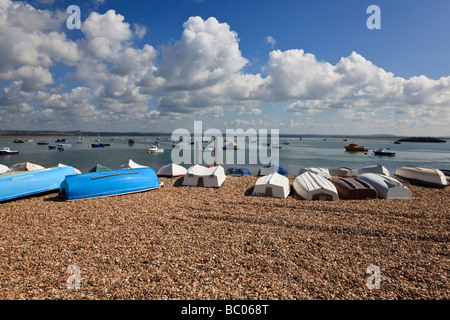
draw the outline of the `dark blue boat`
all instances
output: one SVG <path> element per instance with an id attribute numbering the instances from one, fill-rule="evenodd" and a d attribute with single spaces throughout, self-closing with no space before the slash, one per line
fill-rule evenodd
<path id="1" fill-rule="evenodd" d="M 91 144 L 91 147 L 94 148 L 103 148 L 104 146 L 104 144 Z"/>
<path id="2" fill-rule="evenodd" d="M 159 188 L 161 184 L 154 169 L 150 168 L 138 168 L 136 169 L 126 169 L 97 172 L 67 176 L 65 180 L 60 184 L 59 196 L 67 200 L 76 200 L 100 197 L 113 196 L 138 192 L 146 191 Z"/>
<path id="3" fill-rule="evenodd" d="M 273 165 L 268 165 L 264 166 L 259 169 L 258 176 L 263 176 L 268 175 L 274 173 L 278 173 L 284 176 L 287 176 L 288 174 L 286 169 L 276 164 L 271 164 Z"/>
<path id="4" fill-rule="evenodd" d="M 252 174 L 250 170 L 246 168 L 229 168 L 226 173 L 227 175 L 234 176 L 242 176 L 246 175 L 247 176 L 251 176 Z"/>
<path id="5" fill-rule="evenodd" d="M 59 189 L 61 183 L 67 175 L 72 175 L 76 174 L 75 168 L 68 166 L 59 167 L 33 171 L 22 173 L 8 175 L 0 177 L 0 202 L 3 201 L 14 199 Z"/>

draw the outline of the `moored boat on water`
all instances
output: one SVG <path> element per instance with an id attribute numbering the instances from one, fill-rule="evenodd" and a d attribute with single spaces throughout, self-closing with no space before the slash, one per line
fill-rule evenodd
<path id="1" fill-rule="evenodd" d="M 388 150 L 387 150 L 384 148 L 381 148 L 377 149 L 373 151 L 374 155 L 383 156 L 395 156 L 395 152 Z"/>
<path id="2" fill-rule="evenodd" d="M 356 143 L 352 143 L 344 147 L 346 151 L 359 152 L 366 152 L 368 151 L 368 147 L 360 146 Z"/>
<path id="3" fill-rule="evenodd" d="M 305 200 L 324 200 L 335 201 L 339 199 L 338 193 L 336 187 L 328 180 L 314 173 L 307 171 L 296 177 L 293 184 L 293 187 L 297 194 Z"/>
<path id="4" fill-rule="evenodd" d="M 396 170 L 395 175 L 411 182 L 415 184 L 423 185 L 435 187 L 446 187 L 449 183 L 446 178 L 444 173 L 438 169 L 421 167 L 413 166 L 407 166 L 405 167 L 401 167 Z"/>
<path id="5" fill-rule="evenodd" d="M 0 149 L 0 155 L 15 155 L 19 154 L 19 151 L 17 150 L 10 150 L 10 148 L 8 147 L 2 147 L 4 148 Z"/>
<path id="6" fill-rule="evenodd" d="M 147 150 L 149 154 L 152 153 L 163 153 L 164 151 L 164 149 L 160 149 L 157 145 L 151 145 Z"/>
<path id="7" fill-rule="evenodd" d="M 161 184 L 155 172 L 152 168 L 139 168 L 135 169 L 128 169 L 94 172 L 84 174 L 67 176 L 61 184 L 59 190 L 59 196 L 68 201 L 102 197 L 115 196 L 146 191 L 159 188 Z"/>

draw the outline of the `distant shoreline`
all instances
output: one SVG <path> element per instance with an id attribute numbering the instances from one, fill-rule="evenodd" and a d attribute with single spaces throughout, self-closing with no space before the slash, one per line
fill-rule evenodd
<path id="1" fill-rule="evenodd" d="M 88 136 L 115 137 L 157 136 L 171 136 L 171 133 L 153 132 L 143 133 L 145 132 L 103 132 L 81 131 L 36 131 L 14 130 L 0 130 L 0 137 L 5 138 L 11 138 L 36 139 L 42 137 L 81 137 Z M 392 141 L 406 138 L 410 138 L 413 136 L 401 136 L 377 134 L 371 135 L 352 135 L 332 134 L 328 135 L 314 134 L 279 134 L 279 138 L 313 138 L 336 139 L 348 139 L 348 141 L 355 140 L 369 140 Z M 426 138 L 450 140 L 450 137 L 417 137 L 420 138 Z"/>

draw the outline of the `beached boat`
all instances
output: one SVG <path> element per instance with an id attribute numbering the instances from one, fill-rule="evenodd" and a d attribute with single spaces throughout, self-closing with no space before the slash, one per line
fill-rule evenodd
<path id="1" fill-rule="evenodd" d="M 0 164 L 0 174 L 4 173 L 9 171 L 9 167 L 2 164 Z"/>
<path id="2" fill-rule="evenodd" d="M 335 201 L 339 199 L 338 193 L 335 186 L 328 180 L 313 173 L 308 171 L 303 173 L 295 178 L 293 185 L 294 190 L 296 191 L 299 196 L 306 200 L 322 200 Z"/>
<path id="3" fill-rule="evenodd" d="M 206 167 L 196 164 L 188 169 L 186 174 L 184 177 L 182 185 L 184 186 L 205 187 L 220 187 L 226 179 L 224 168 L 220 165 L 215 167 Z"/>
<path id="4" fill-rule="evenodd" d="M 329 172 L 331 176 L 347 177 L 351 177 L 358 176 L 359 172 L 355 169 L 344 167 L 338 167 L 340 168 L 335 168 L 329 169 Z"/>
<path id="5" fill-rule="evenodd" d="M 370 199 L 377 199 L 377 192 L 371 185 L 364 181 L 356 179 L 344 178 L 340 178 L 331 181 L 335 186 L 338 192 L 339 197 L 347 200 Z"/>
<path id="6" fill-rule="evenodd" d="M 235 176 L 251 176 L 252 174 L 250 170 L 246 168 L 234 167 L 236 168 L 231 168 L 227 169 L 226 174 L 226 175 Z"/>
<path id="7" fill-rule="evenodd" d="M 395 156 L 395 152 L 388 150 L 387 150 L 383 148 L 380 148 L 373 151 L 374 156 L 375 155 L 380 156 Z"/>
<path id="8" fill-rule="evenodd" d="M 9 172 L 26 172 L 31 171 L 42 170 L 46 168 L 42 166 L 28 162 L 24 162 L 22 163 L 18 163 L 13 165 L 9 168 Z"/>
<path id="9" fill-rule="evenodd" d="M 178 177 L 183 176 L 187 173 L 187 169 L 183 167 L 180 165 L 173 163 L 165 165 L 158 170 L 157 175 L 160 177 Z"/>
<path id="10" fill-rule="evenodd" d="M 0 201 L 3 201 L 21 198 L 27 196 L 34 195 L 59 189 L 60 185 L 68 175 L 75 175 L 76 171 L 75 168 L 68 166 L 58 167 L 20 173 L 11 175 L 1 176 L 0 179 Z"/>
<path id="11" fill-rule="evenodd" d="M 368 151 L 368 147 L 360 146 L 359 145 L 355 143 L 348 144 L 350 145 L 345 146 L 345 150 L 347 151 L 358 152 L 366 152 Z"/>
<path id="12" fill-rule="evenodd" d="M 144 166 L 136 163 L 132 160 L 130 159 L 128 162 L 128 163 L 122 165 L 117 169 L 129 169 L 144 168 L 148 168 L 148 166 Z"/>
<path id="13" fill-rule="evenodd" d="M 290 191 L 289 179 L 286 177 L 277 173 L 274 173 L 269 175 L 263 176 L 258 179 L 253 189 L 252 196 L 259 196 L 263 197 L 268 196 L 278 198 L 285 198 L 289 195 Z"/>
<path id="14" fill-rule="evenodd" d="M 0 155 L 15 155 L 19 154 L 19 151 L 15 150 L 10 150 L 10 148 L 8 147 L 2 147 L 4 148 L 0 149 Z"/>
<path id="15" fill-rule="evenodd" d="M 447 182 L 448 180 L 450 184 L 450 170 L 448 169 L 440 169 L 440 171 L 445 175 Z"/>
<path id="16" fill-rule="evenodd" d="M 381 174 L 386 176 L 390 176 L 390 174 L 387 168 L 380 164 L 376 165 L 372 165 L 361 168 L 357 170 L 359 174 L 368 173 L 372 173 Z"/>
<path id="17" fill-rule="evenodd" d="M 381 174 L 371 173 L 364 173 L 359 175 L 357 179 L 369 183 L 377 192 L 379 198 L 386 199 L 412 199 L 413 196 L 411 191 L 402 183 L 396 179 Z"/>
<path id="18" fill-rule="evenodd" d="M 159 188 L 161 184 L 155 172 L 152 168 L 139 168 L 135 169 L 127 169 L 88 173 L 77 175 L 73 175 L 67 176 L 60 186 L 59 191 L 59 196 L 68 201 L 121 195 L 147 191 Z"/>
<path id="19" fill-rule="evenodd" d="M 90 170 L 89 169 L 90 174 L 92 172 L 98 172 L 111 171 L 113 170 L 109 168 L 99 164 L 98 164 Z"/>
<path id="20" fill-rule="evenodd" d="M 150 145 L 152 146 L 147 149 L 149 154 L 152 153 L 163 153 L 164 151 L 164 149 L 160 149 L 157 145 Z"/>
<path id="21" fill-rule="evenodd" d="M 273 164 L 271 165 L 267 165 L 260 168 L 258 172 L 258 176 L 262 176 L 267 175 L 274 173 L 278 173 L 282 175 L 287 176 L 288 174 L 286 169 L 281 166 L 280 166 L 277 164 Z"/>
<path id="22" fill-rule="evenodd" d="M 437 169 L 413 166 L 404 166 L 406 167 L 401 167 L 396 170 L 395 175 L 411 182 L 415 184 L 424 185 L 435 187 L 444 187 L 449 184 L 443 172 Z"/>
<path id="23" fill-rule="evenodd" d="M 300 175 L 304 173 L 305 172 L 310 172 L 318 175 L 324 178 L 329 179 L 331 178 L 331 176 L 328 169 L 326 168 L 312 167 L 309 167 L 305 168 L 301 168 L 299 171 L 298 175 Z"/>

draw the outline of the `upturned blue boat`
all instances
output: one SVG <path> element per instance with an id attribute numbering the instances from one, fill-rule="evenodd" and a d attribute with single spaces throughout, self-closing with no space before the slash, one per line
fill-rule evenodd
<path id="1" fill-rule="evenodd" d="M 159 188 L 161 184 L 154 169 L 150 168 L 138 168 L 136 169 L 126 169 L 87 173 L 83 174 L 67 176 L 65 180 L 60 184 L 59 196 L 68 201 L 120 195 L 146 191 Z"/>
<path id="2" fill-rule="evenodd" d="M 229 168 L 226 173 L 227 175 L 234 176 L 251 176 L 252 174 L 250 170 L 246 168 Z"/>
<path id="3" fill-rule="evenodd" d="M 0 177 L 0 202 L 38 194 L 59 189 L 61 183 L 67 175 L 77 174 L 75 168 L 68 166 L 58 167 L 15 174 L 8 175 Z"/>

